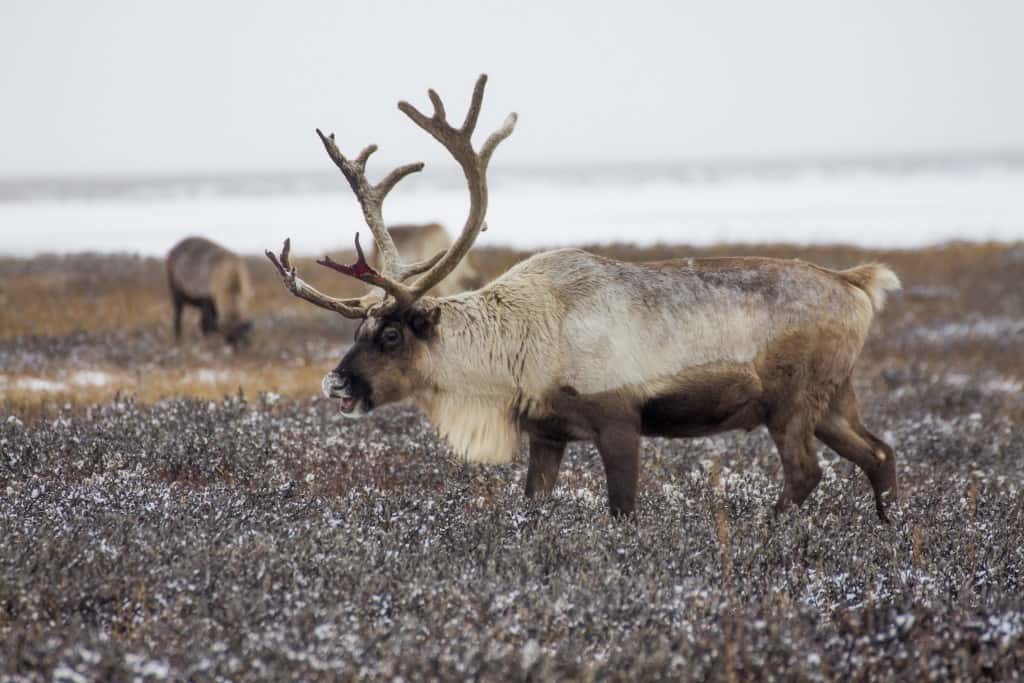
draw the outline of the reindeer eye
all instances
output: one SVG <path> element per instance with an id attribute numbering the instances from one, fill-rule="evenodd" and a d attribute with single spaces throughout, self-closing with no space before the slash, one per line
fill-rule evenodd
<path id="1" fill-rule="evenodd" d="M 383 346 L 388 347 L 392 347 L 398 344 L 401 338 L 400 332 L 395 327 L 389 327 L 382 330 L 380 339 Z"/>

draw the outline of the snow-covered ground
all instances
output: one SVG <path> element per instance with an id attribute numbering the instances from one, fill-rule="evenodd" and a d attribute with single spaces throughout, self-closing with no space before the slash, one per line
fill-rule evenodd
<path id="1" fill-rule="evenodd" d="M 908 171 L 869 167 L 807 168 L 768 172 L 756 169 L 702 174 L 671 167 L 634 174 L 625 169 L 581 173 L 544 171 L 493 174 L 487 232 L 481 236 L 480 244 L 532 248 L 617 241 L 644 244 L 663 242 L 702 245 L 725 242 L 846 243 L 872 247 L 917 247 L 952 240 L 1024 240 L 1024 164 L 936 166 Z M 350 244 L 352 233 L 365 229 L 356 201 L 340 177 L 318 176 L 315 183 L 251 183 L 240 191 L 230 191 L 230 182 L 132 183 L 127 189 L 109 185 L 99 192 L 61 192 L 45 186 L 0 188 L 0 254 L 27 256 L 43 252 L 122 251 L 160 255 L 186 234 L 203 234 L 243 253 L 258 253 L 290 235 L 299 254 L 308 255 Z M 390 196 L 385 215 L 389 223 L 439 221 L 452 228 L 462 225 L 467 204 L 466 192 L 456 179 L 442 173 L 409 179 Z"/>

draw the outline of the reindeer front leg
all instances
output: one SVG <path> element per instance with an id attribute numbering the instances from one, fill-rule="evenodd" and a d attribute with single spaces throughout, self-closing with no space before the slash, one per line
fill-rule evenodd
<path id="1" fill-rule="evenodd" d="M 567 442 L 531 435 L 529 439 L 529 464 L 527 473 L 525 494 L 527 498 L 533 498 L 550 494 L 553 489 L 557 479 L 559 469 Z"/>
<path id="2" fill-rule="evenodd" d="M 635 508 L 639 468 L 639 452 L 640 436 L 637 426 L 627 423 L 613 423 L 604 426 L 597 436 L 596 444 L 605 467 L 610 511 L 613 516 L 633 514 Z"/>

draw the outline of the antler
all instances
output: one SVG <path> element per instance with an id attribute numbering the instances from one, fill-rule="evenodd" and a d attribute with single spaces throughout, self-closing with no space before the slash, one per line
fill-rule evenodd
<path id="1" fill-rule="evenodd" d="M 420 162 L 405 165 L 395 169 L 376 185 L 371 185 L 365 175 L 366 162 L 377 149 L 377 145 L 370 145 L 362 150 L 355 160 L 346 159 L 336 145 L 334 134 L 326 135 L 318 127 L 317 132 L 329 156 L 343 173 L 360 203 L 366 223 L 374 237 L 380 254 L 383 273 L 379 273 L 367 264 L 357 237 L 356 244 L 358 259 L 353 271 L 333 262 L 328 258 L 322 259 L 319 263 L 372 285 L 379 287 L 392 296 L 396 305 L 407 306 L 414 300 L 408 288 L 402 285 L 402 277 L 410 267 L 402 264 L 396 247 L 384 223 L 382 212 L 382 204 L 387 195 L 402 178 L 423 169 L 424 164 Z"/>
<path id="2" fill-rule="evenodd" d="M 340 151 L 335 142 L 334 134 L 324 135 L 320 129 L 315 129 L 330 157 L 345 176 L 360 202 L 366 222 L 372 233 L 381 255 L 383 274 L 368 265 L 356 232 L 355 245 L 358 260 L 350 266 L 340 264 L 326 255 L 316 263 L 380 288 L 393 297 L 395 303 L 404 306 L 413 302 L 408 288 L 401 284 L 403 280 L 427 269 L 441 257 L 440 253 L 435 259 L 408 265 L 400 264 L 397 250 L 383 222 L 382 205 L 384 198 L 402 178 L 423 169 L 422 162 L 405 165 L 394 170 L 376 185 L 371 185 L 365 176 L 365 167 L 369 158 L 377 149 L 376 144 L 365 147 L 354 160 L 347 159 Z M 372 294 L 360 299 L 337 299 L 320 292 L 299 278 L 295 269 L 289 264 L 290 239 L 286 239 L 280 258 L 267 249 L 266 254 L 278 271 L 286 287 L 295 295 L 321 307 L 351 318 L 365 318 L 372 304 L 379 303 L 380 298 Z"/>
<path id="3" fill-rule="evenodd" d="M 376 316 L 408 307 L 453 271 L 470 249 L 481 231 L 486 229 L 487 188 L 486 173 L 490 158 L 498 144 L 512 133 L 517 119 L 515 112 L 509 115 L 502 126 L 488 137 L 479 153 L 474 151 L 471 140 L 479 115 L 487 76 L 482 74 L 476 82 L 469 110 L 461 128 L 455 129 L 447 122 L 443 102 L 434 90 L 427 91 L 435 110 L 430 119 L 403 100 L 398 104 L 399 109 L 446 147 L 463 169 L 470 193 L 470 209 L 463 230 L 450 248 L 420 262 L 403 264 L 382 216 L 382 204 L 387 195 L 402 178 L 423 169 L 422 161 L 394 169 L 377 185 L 371 185 L 365 175 L 366 162 L 377 149 L 376 145 L 367 146 L 353 161 L 348 159 L 338 150 L 333 133 L 325 136 L 320 129 L 316 131 L 330 157 L 342 172 L 360 202 L 365 220 L 373 235 L 381 257 L 382 272 L 375 271 L 366 261 L 356 233 L 357 261 L 349 267 L 327 257 L 317 260 L 319 264 L 379 288 L 385 292 L 385 303 L 373 309 Z M 361 299 L 336 299 L 325 295 L 301 280 L 288 262 L 290 243 L 287 239 L 279 259 L 270 251 L 265 252 L 279 272 L 286 286 L 296 296 L 348 317 L 365 317 L 377 299 L 372 294 Z M 411 285 L 404 284 L 408 279 L 423 274 Z"/>
<path id="4" fill-rule="evenodd" d="M 500 128 L 489 136 L 478 153 L 474 151 L 471 138 L 476 126 L 488 77 L 483 73 L 476 82 L 469 109 L 461 128 L 456 129 L 447 122 L 444 105 L 439 95 L 433 89 L 427 90 L 434 109 L 434 115 L 428 118 L 405 100 L 397 105 L 414 123 L 437 139 L 452 155 L 462 168 L 467 181 L 470 197 L 470 209 L 462 231 L 459 236 L 439 261 L 428 269 L 425 274 L 410 287 L 412 301 L 416 300 L 451 273 L 472 247 L 479 233 L 486 228 L 485 219 L 488 199 L 486 173 L 490 159 L 496 147 L 513 132 L 518 116 L 511 112 Z"/>
<path id="5" fill-rule="evenodd" d="M 279 257 L 269 250 L 265 250 L 265 254 L 274 265 L 288 290 L 294 295 L 318 306 L 335 312 L 349 318 L 365 318 L 370 305 L 375 303 L 369 296 L 361 299 L 340 299 L 328 296 L 310 285 L 298 277 L 296 269 L 290 264 L 290 238 L 286 238 Z M 359 250 L 360 259 L 365 264 L 361 250 Z M 334 262 L 325 256 L 326 261 Z M 358 260 L 355 266 L 360 265 Z"/>

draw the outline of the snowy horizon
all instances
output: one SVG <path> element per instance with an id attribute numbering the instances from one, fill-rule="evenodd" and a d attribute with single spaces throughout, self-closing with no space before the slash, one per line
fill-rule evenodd
<path id="1" fill-rule="evenodd" d="M 645 245 L 665 243 L 701 246 L 722 243 L 848 244 L 873 248 L 914 248 L 950 241 L 1024 241 L 1024 164 L 1014 162 L 924 163 L 907 160 L 888 164 L 744 165 L 650 165 L 602 167 L 495 168 L 492 172 L 488 222 L 491 229 L 479 237 L 478 245 L 534 249 L 617 242 Z M 355 231 L 366 231 L 356 199 L 337 172 L 268 176 L 207 176 L 174 179 L 0 184 L 0 255 L 25 257 L 43 253 L 118 252 L 160 257 L 185 235 L 203 235 L 243 254 L 258 254 L 291 236 L 297 253 L 308 256 L 350 246 Z M 396 188 L 384 206 L 389 224 L 439 222 L 453 232 L 461 227 L 468 203 L 464 183 L 452 169 L 437 168 L 409 178 Z"/>

